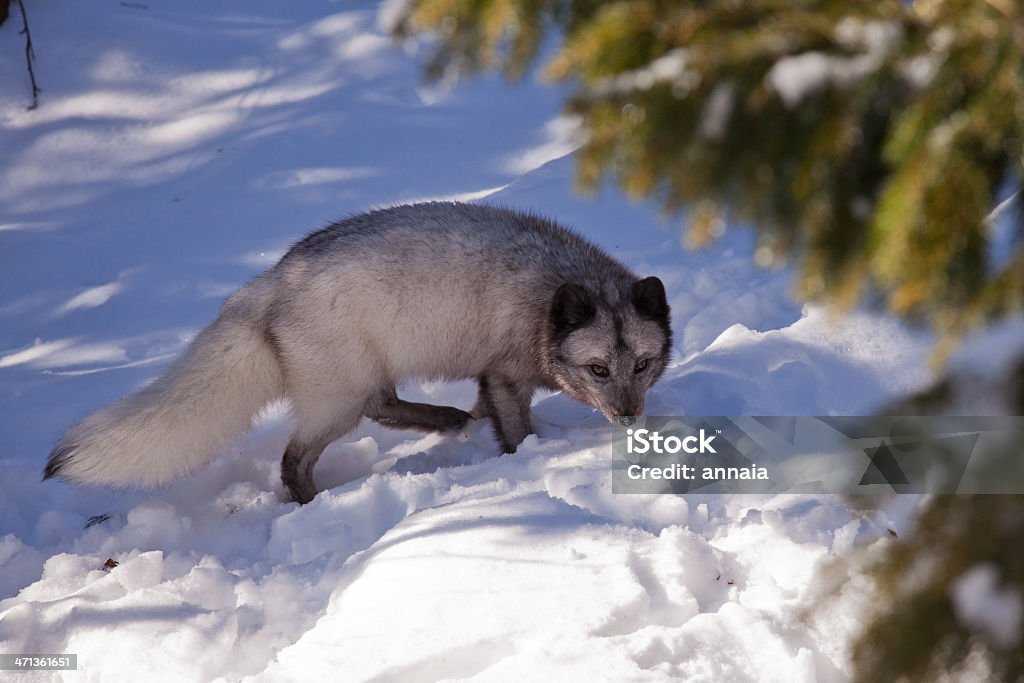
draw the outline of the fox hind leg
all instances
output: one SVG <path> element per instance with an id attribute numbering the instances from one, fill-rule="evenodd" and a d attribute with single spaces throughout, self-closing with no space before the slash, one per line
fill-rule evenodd
<path id="1" fill-rule="evenodd" d="M 301 403 L 293 406 L 297 420 L 297 425 L 282 458 L 281 467 L 281 475 L 282 481 L 292 500 L 304 504 L 310 502 L 318 492 L 313 476 L 313 470 L 322 452 L 329 444 L 355 429 L 362 416 L 358 406 L 350 406 L 329 416 L 303 411 Z"/>
<path id="2" fill-rule="evenodd" d="M 313 500 L 317 492 L 312 473 L 313 468 L 327 444 L 320 442 L 306 442 L 293 438 L 289 443 L 282 458 L 281 467 L 281 478 L 291 500 L 303 505 Z"/>
<path id="3" fill-rule="evenodd" d="M 451 406 L 440 406 L 406 401 L 398 398 L 394 387 L 381 392 L 367 403 L 364 414 L 371 419 L 385 426 L 401 429 L 411 429 L 432 432 L 436 431 L 441 432 L 457 430 L 463 428 L 473 416 L 467 412 Z"/>

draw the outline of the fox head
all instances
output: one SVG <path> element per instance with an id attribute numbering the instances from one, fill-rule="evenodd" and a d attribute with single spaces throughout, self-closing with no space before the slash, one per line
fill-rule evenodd
<path id="1" fill-rule="evenodd" d="M 547 348 L 549 369 L 556 385 L 573 398 L 597 408 L 614 424 L 627 426 L 643 413 L 646 392 L 661 375 L 668 361 L 671 341 L 670 314 L 664 286 L 657 277 L 648 277 L 635 282 L 623 289 L 615 288 L 598 292 L 574 283 L 565 283 L 558 288 L 551 303 Z"/>

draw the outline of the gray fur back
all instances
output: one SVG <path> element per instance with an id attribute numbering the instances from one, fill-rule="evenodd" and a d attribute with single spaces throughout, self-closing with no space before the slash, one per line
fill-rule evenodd
<path id="1" fill-rule="evenodd" d="M 450 270 L 452 276 L 465 273 L 503 277 L 508 273 L 527 273 L 532 277 L 542 276 L 556 287 L 562 282 L 572 281 L 598 289 L 611 278 L 626 283 L 637 279 L 625 267 L 580 235 L 552 221 L 533 214 L 505 208 L 448 202 L 432 202 L 386 208 L 347 218 L 311 234 L 293 246 L 277 267 L 286 269 L 300 262 L 325 261 L 334 264 L 336 258 L 357 258 L 369 255 L 400 265 L 414 259 L 428 259 Z"/>
<path id="2" fill-rule="evenodd" d="M 387 208 L 348 218 L 309 235 L 295 245 L 267 275 L 276 282 L 275 301 L 270 310 L 269 327 L 286 357 L 285 364 L 315 366 L 334 361 L 337 379 L 350 384 L 357 375 L 374 377 L 355 391 L 369 390 L 379 384 L 399 384 L 410 379 L 460 379 L 498 370 L 517 379 L 542 384 L 538 351 L 544 340 L 553 293 L 565 281 L 588 286 L 610 309 L 624 306 L 636 277 L 618 262 L 580 236 L 546 219 L 508 209 L 455 203 L 428 203 Z M 315 347 L 335 347 L 339 353 L 325 354 Z"/>

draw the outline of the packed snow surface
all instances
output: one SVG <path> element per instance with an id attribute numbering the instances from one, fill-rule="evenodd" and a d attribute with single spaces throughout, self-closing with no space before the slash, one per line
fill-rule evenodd
<path id="1" fill-rule="evenodd" d="M 287 405 L 270 405 L 252 431 L 202 472 L 159 491 L 114 492 L 39 481 L 48 449 L 66 426 L 158 375 L 236 287 L 273 262 L 302 234 L 347 214 L 390 203 L 435 198 L 481 201 L 537 211 L 575 228 L 641 273 L 659 275 L 668 287 L 675 335 L 673 365 L 648 397 L 648 414 L 858 415 L 928 382 L 927 339 L 880 315 L 860 312 L 840 316 L 793 302 L 790 271 L 755 267 L 752 234 L 734 225 L 709 249 L 690 253 L 681 246 L 679 217 L 664 219 L 652 206 L 630 204 L 612 188 L 590 199 L 572 193 L 576 124 L 558 113 L 565 91 L 532 81 L 512 85 L 488 76 L 458 84 L 427 85 L 421 77 L 421 46 L 392 44 L 371 2 L 165 1 L 95 3 L 27 3 L 43 91 L 39 108 L 30 112 L 17 9 L 0 35 L 0 653 L 76 653 L 78 672 L 26 674 L 17 680 L 458 680 L 845 681 L 848 645 L 864 608 L 865 580 L 825 578 L 836 560 L 857 546 L 883 543 L 899 520 L 849 510 L 840 498 L 821 496 L 653 496 L 612 494 L 608 425 L 595 411 L 558 394 L 537 395 L 532 413 L 535 431 L 513 456 L 500 456 L 487 421 L 473 423 L 462 434 L 425 436 L 367 424 L 329 447 L 316 470 L 322 494 L 304 508 L 285 500 L 278 465 L 290 428 Z M 476 388 L 467 383 L 408 385 L 405 397 L 469 408 Z M 984 592 L 968 580 L 961 592 L 968 607 Z"/>

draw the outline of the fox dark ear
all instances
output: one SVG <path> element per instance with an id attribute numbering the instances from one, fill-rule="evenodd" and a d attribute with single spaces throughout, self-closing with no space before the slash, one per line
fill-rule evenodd
<path id="1" fill-rule="evenodd" d="M 555 335 L 563 334 L 580 327 L 591 321 L 596 313 L 596 307 L 589 293 L 581 286 L 571 283 L 565 283 L 560 286 L 554 296 L 551 311 L 551 318 L 554 329 Z"/>
<path id="2" fill-rule="evenodd" d="M 631 296 L 632 303 L 639 314 L 643 317 L 655 320 L 667 320 L 669 313 L 669 309 L 664 286 L 658 277 L 648 277 L 636 282 L 633 286 Z"/>

